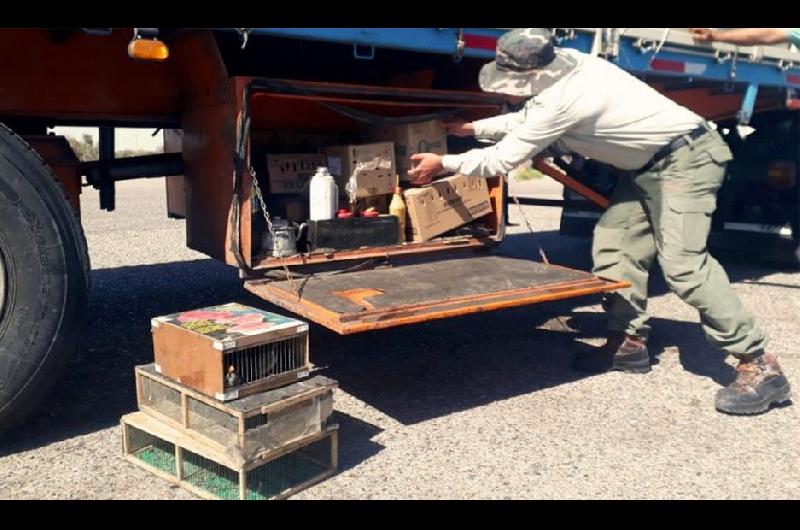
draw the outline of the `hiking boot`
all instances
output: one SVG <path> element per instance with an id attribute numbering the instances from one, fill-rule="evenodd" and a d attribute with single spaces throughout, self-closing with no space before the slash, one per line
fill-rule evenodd
<path id="1" fill-rule="evenodd" d="M 572 366 L 574 370 L 591 373 L 601 373 L 612 370 L 634 373 L 645 373 L 650 371 L 650 360 L 646 345 L 646 339 L 633 335 L 627 335 L 621 332 L 609 332 L 606 343 L 602 346 L 579 352 L 573 357 Z"/>
<path id="2" fill-rule="evenodd" d="M 629 373 L 646 373 L 651 370 L 650 359 L 645 337 L 633 336 L 628 335 L 622 344 L 614 354 L 613 361 L 611 368 L 612 371 L 621 371 Z"/>
<path id="3" fill-rule="evenodd" d="M 737 375 L 735 380 L 728 386 L 719 390 L 716 396 L 715 406 L 718 411 L 739 415 L 751 415 L 765 412 L 774 404 L 782 404 L 790 399 L 790 384 L 783 373 L 775 355 L 766 353 L 749 359 L 741 359 L 736 371 Z"/>

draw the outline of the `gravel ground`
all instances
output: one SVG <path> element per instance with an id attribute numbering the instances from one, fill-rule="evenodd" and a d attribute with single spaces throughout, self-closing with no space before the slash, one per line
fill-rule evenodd
<path id="1" fill-rule="evenodd" d="M 296 499 L 443 498 L 800 498 L 800 407 L 783 407 L 757 417 L 729 417 L 713 411 L 715 389 L 732 380 L 731 362 L 704 341 L 695 312 L 667 291 L 659 272 L 651 281 L 655 370 L 644 376 L 614 373 L 590 377 L 569 370 L 569 358 L 581 342 L 598 344 L 604 324 L 596 296 L 345 337 L 312 325 L 312 359 L 338 381 L 335 419 L 340 425 L 340 474 L 298 495 Z M 82 345 L 44 409 L 0 442 L 0 498 L 119 499 L 191 499 L 196 497 L 123 461 L 118 417 L 135 409 L 133 366 L 151 361 L 149 318 L 178 310 L 234 300 L 275 309 L 243 291 L 235 270 L 184 248 L 184 222 L 166 218 L 162 180 L 118 184 L 117 213 L 99 212 L 96 193 L 88 189 L 83 196 L 83 214 L 93 267 L 89 322 Z M 762 319 L 795 389 L 800 388 L 800 333 L 796 319 L 800 309 L 800 274 L 749 264 L 723 262 L 746 305 Z M 524 207 L 552 261 L 581 268 L 589 267 L 588 240 L 558 236 L 558 209 Z M 536 256 L 535 246 L 514 206 L 505 250 L 519 256 Z"/>

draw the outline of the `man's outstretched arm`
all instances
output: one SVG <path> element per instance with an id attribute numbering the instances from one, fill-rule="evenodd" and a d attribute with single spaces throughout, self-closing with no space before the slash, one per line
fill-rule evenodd
<path id="1" fill-rule="evenodd" d="M 712 41 L 723 42 L 740 45 L 750 45 L 773 44 L 785 42 L 789 42 L 790 38 L 790 32 L 785 28 L 739 28 L 727 30 L 714 30 L 706 28 L 691 28 L 690 32 L 695 40 L 708 42 Z"/>
<path id="2" fill-rule="evenodd" d="M 426 184 L 444 171 L 470 176 L 481 176 L 485 177 L 505 174 L 521 163 L 537 154 L 557 139 L 578 121 L 578 116 L 554 104 L 547 105 L 535 104 L 529 109 L 525 121 L 510 132 L 498 144 L 481 149 L 474 149 L 463 154 L 442 156 L 430 153 L 421 153 L 412 155 L 411 160 L 418 165 L 408 172 L 410 181 L 418 185 Z"/>

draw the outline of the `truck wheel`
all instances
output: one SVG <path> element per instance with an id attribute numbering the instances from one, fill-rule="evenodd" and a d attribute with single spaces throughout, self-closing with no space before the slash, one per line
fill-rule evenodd
<path id="1" fill-rule="evenodd" d="M 40 157 L 22 139 L 0 123 L 0 433 L 20 420 L 37 406 L 60 375 L 70 354 L 74 349 L 86 315 L 87 293 L 89 281 L 89 262 L 83 232 L 77 219 L 53 173 Z"/>

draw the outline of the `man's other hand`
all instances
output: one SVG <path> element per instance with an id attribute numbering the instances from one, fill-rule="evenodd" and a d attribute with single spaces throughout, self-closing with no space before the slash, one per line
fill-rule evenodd
<path id="1" fill-rule="evenodd" d="M 690 33 L 695 41 L 705 42 L 709 42 L 714 40 L 712 30 L 707 28 L 690 28 Z"/>
<path id="2" fill-rule="evenodd" d="M 410 156 L 412 163 L 413 169 L 408 171 L 409 180 L 416 185 L 423 185 L 429 183 L 444 170 L 441 156 L 433 153 L 420 153 Z"/>

